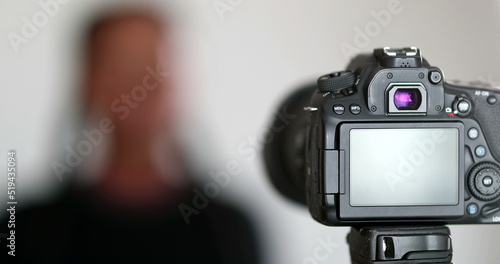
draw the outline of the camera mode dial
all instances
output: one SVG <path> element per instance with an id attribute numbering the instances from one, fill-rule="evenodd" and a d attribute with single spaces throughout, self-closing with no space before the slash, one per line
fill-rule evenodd
<path id="1" fill-rule="evenodd" d="M 500 167 L 493 163 L 489 162 L 483 162 L 473 167 L 469 174 L 468 182 L 469 188 L 472 194 L 477 198 L 484 201 L 490 201 L 495 199 L 500 196 Z"/>
<path id="2" fill-rule="evenodd" d="M 354 93 L 353 88 L 356 78 L 355 74 L 350 71 L 338 71 L 340 72 L 335 72 L 324 75 L 318 78 L 318 89 L 322 92 L 332 92 L 333 94 L 337 94 L 350 95 Z"/>

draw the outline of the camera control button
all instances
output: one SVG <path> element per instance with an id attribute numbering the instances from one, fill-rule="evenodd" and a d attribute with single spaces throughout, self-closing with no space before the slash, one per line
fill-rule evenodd
<path id="1" fill-rule="evenodd" d="M 491 96 L 487 97 L 487 100 L 488 104 L 493 105 L 497 102 L 497 98 L 493 95 L 489 95 Z"/>
<path id="2" fill-rule="evenodd" d="M 468 131 L 468 137 L 473 140 L 477 139 L 479 135 L 479 132 L 477 128 L 470 128 Z"/>
<path id="3" fill-rule="evenodd" d="M 500 206 L 496 205 L 488 205 L 490 206 L 485 206 L 482 211 L 482 216 L 486 218 L 487 217 L 499 211 L 500 211 Z"/>
<path id="4" fill-rule="evenodd" d="M 478 212 L 479 208 L 478 208 L 477 204 L 472 203 L 467 206 L 467 210 L 468 214 L 473 215 L 474 215 Z"/>
<path id="5" fill-rule="evenodd" d="M 492 168 L 487 168 L 480 170 L 476 177 L 476 187 L 479 191 L 481 193 L 485 195 L 491 195 L 497 193 L 498 190 L 500 186 L 499 179 L 500 181 L 500 176 L 497 171 Z"/>
<path id="6" fill-rule="evenodd" d="M 467 113 L 470 109 L 470 103 L 468 101 L 464 100 L 463 100 L 459 102 L 457 106 L 459 112 L 463 113 Z"/>
<path id="7" fill-rule="evenodd" d="M 483 185 L 487 187 L 488 187 L 492 186 L 493 182 L 493 178 L 489 176 L 485 176 L 482 180 Z"/>
<path id="8" fill-rule="evenodd" d="M 361 110 L 361 107 L 357 104 L 351 104 L 350 107 L 350 112 L 355 115 L 356 115 L 360 114 Z"/>
<path id="9" fill-rule="evenodd" d="M 453 105 L 453 109 L 454 109 L 453 113 L 461 117 L 463 117 L 467 116 L 471 113 L 472 109 L 472 105 L 471 101 L 463 97 L 458 97 L 455 101 Z"/>
<path id="10" fill-rule="evenodd" d="M 334 106 L 333 104 L 333 109 L 334 113 L 338 115 L 342 115 L 345 111 L 345 107 L 343 105 L 339 104 L 335 104 Z"/>
<path id="11" fill-rule="evenodd" d="M 480 157 L 484 157 L 486 154 L 486 148 L 483 146 L 478 146 L 477 148 L 476 146 L 475 152 L 476 156 L 482 158 Z"/>
<path id="12" fill-rule="evenodd" d="M 436 71 L 432 71 L 429 75 L 429 81 L 434 84 L 438 84 L 442 79 L 442 76 L 440 72 Z"/>
<path id="13" fill-rule="evenodd" d="M 475 197 L 481 200 L 486 201 L 490 201 L 496 199 L 500 196 L 500 167 L 493 163 L 487 162 L 483 162 L 473 167 L 468 177 L 468 185 L 469 189 Z"/>

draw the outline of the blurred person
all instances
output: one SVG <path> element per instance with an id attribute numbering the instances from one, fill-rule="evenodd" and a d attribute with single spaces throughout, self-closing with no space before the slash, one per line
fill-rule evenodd
<path id="1" fill-rule="evenodd" d="M 166 73 L 173 65 L 169 65 L 169 28 L 149 12 L 136 10 L 109 14 L 98 19 L 89 27 L 85 43 L 85 69 L 83 84 L 83 112 L 86 120 L 97 120 L 96 125 L 106 131 L 102 132 L 109 146 L 108 157 L 95 183 L 82 187 L 74 180 L 54 201 L 16 212 L 16 257 L 11 257 L 2 251 L 2 258 L 35 263 L 258 263 L 259 256 L 252 227 L 247 219 L 237 210 L 213 201 L 197 215 L 189 216 L 189 225 L 178 207 L 180 203 L 192 204 L 194 194 L 188 164 L 176 139 L 176 130 L 179 114 L 174 110 L 178 97 L 173 84 Z M 82 170 L 78 170 L 65 178 L 91 177 Z M 8 224 L 3 221 L 0 231 L 4 231 Z M 167 62 L 162 64 L 161 55 L 165 55 Z M 93 133 L 94 140 L 98 139 L 100 135 Z"/>

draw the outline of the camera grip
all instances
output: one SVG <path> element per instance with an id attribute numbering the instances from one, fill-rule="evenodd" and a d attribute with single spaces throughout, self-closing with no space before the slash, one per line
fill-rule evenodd
<path id="1" fill-rule="evenodd" d="M 492 154 L 497 161 L 500 161 L 500 101 L 493 104 L 487 102 L 487 97 L 483 96 L 474 96 L 474 103 L 475 107 L 474 116 L 480 124 L 487 142 L 490 150 Z M 495 96 L 495 98 L 499 98 L 498 94 L 494 93 L 490 96 Z"/>

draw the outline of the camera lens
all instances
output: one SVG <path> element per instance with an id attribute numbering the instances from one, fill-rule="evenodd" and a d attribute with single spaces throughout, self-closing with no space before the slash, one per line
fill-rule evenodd
<path id="1" fill-rule="evenodd" d="M 394 103 L 397 109 L 400 110 L 417 110 L 420 106 L 422 102 L 422 97 L 421 92 L 417 89 L 398 89 L 394 94 Z"/>

